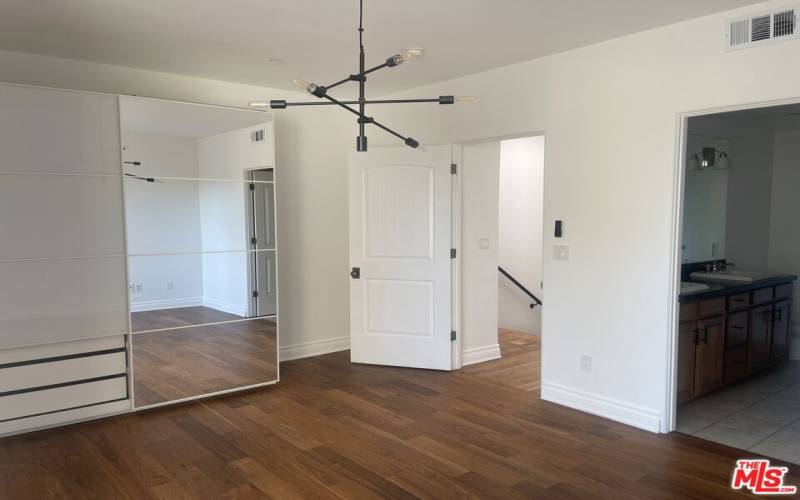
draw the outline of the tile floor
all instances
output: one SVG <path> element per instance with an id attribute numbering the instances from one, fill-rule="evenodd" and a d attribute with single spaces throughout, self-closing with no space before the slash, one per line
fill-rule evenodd
<path id="1" fill-rule="evenodd" d="M 790 360 L 765 373 L 747 379 L 737 384 L 681 405 L 678 409 L 677 422 L 677 431 L 712 441 L 751 451 L 800 465 L 800 361 Z"/>

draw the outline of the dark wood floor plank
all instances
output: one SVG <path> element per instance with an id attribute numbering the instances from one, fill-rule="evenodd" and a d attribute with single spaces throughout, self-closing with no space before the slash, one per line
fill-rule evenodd
<path id="1" fill-rule="evenodd" d="M 276 386 L 0 440 L 0 498 L 27 499 L 241 499 L 318 498 L 322 499 L 419 498 L 653 498 L 740 498 L 746 494 L 730 490 L 729 483 L 735 459 L 751 454 L 679 434 L 657 435 L 539 400 L 539 338 L 505 330 L 501 334 L 502 359 L 471 366 L 453 373 L 350 364 L 348 351 L 282 363 L 282 382 Z M 182 353 L 208 360 L 216 346 L 231 347 L 222 340 L 215 345 L 183 346 Z M 218 359 L 209 364 L 206 383 L 217 384 L 227 374 Z M 164 384 L 151 387 L 154 394 L 172 389 Z M 156 362 L 161 356 L 144 352 L 147 362 Z M 789 483 L 800 484 L 795 465 Z M 184 340 L 164 339 L 174 348 Z"/>

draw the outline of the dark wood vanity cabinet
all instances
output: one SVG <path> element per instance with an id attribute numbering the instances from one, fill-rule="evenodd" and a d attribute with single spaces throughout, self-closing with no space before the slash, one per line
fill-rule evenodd
<path id="1" fill-rule="evenodd" d="M 679 328 L 678 334 L 677 373 L 677 399 L 679 403 L 688 400 L 695 396 L 695 377 L 696 355 L 696 348 L 698 340 L 698 332 L 695 321 L 689 322 L 681 322 Z"/>
<path id="2" fill-rule="evenodd" d="M 735 382 L 769 367 L 787 358 L 789 354 L 791 328 L 792 282 L 776 286 L 759 288 L 724 296 L 681 303 L 677 359 L 677 399 L 680 403 Z"/>
<path id="3" fill-rule="evenodd" d="M 791 311 L 792 301 L 789 299 L 775 303 L 773 309 L 772 340 L 770 350 L 770 363 L 778 362 L 788 357 L 789 353 L 791 329 Z"/>
<path id="4" fill-rule="evenodd" d="M 723 386 L 723 365 L 725 350 L 725 315 L 719 315 L 708 318 L 697 320 L 698 339 L 696 347 L 695 384 L 695 396 L 705 394 Z"/>
<path id="5" fill-rule="evenodd" d="M 752 374 L 762 370 L 769 366 L 770 358 L 770 335 L 772 326 L 771 322 L 772 316 L 772 304 L 761 305 L 750 310 L 750 329 L 748 347 L 748 374 Z"/>

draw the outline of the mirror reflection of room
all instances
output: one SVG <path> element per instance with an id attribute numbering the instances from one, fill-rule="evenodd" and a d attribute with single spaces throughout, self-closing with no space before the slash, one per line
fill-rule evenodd
<path id="1" fill-rule="evenodd" d="M 263 113 L 145 99 L 125 98 L 121 100 L 122 138 L 131 330 L 133 336 L 134 400 L 139 407 L 267 382 L 277 378 L 277 270 L 275 220 L 275 181 L 270 123 Z"/>
<path id="2" fill-rule="evenodd" d="M 800 328 L 795 289 L 800 268 L 800 227 L 798 221 L 800 182 L 800 106 L 779 106 L 689 118 L 685 156 L 683 234 L 677 379 L 678 431 L 780 459 L 795 461 L 787 451 L 800 435 Z"/>

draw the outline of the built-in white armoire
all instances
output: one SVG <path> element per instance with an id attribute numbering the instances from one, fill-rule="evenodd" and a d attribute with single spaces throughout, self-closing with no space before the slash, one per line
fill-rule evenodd
<path id="1" fill-rule="evenodd" d="M 278 272 L 276 204 L 278 174 L 274 163 L 273 116 L 265 112 L 133 97 L 0 84 L 0 436 L 272 384 L 278 381 Z"/>

